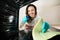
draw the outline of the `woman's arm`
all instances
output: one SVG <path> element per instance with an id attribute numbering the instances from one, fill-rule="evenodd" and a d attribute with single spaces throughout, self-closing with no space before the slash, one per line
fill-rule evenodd
<path id="1" fill-rule="evenodd" d="M 34 27 L 32 32 L 33 40 L 47 40 L 53 37 L 54 37 L 54 36 L 59 34 L 60 36 L 60 32 L 55 32 L 51 30 L 47 31 L 46 33 L 42 33 L 42 28 L 43 20 L 41 19 L 40 18 Z"/>
<path id="2" fill-rule="evenodd" d="M 40 32 L 42 27 L 43 19 L 41 17 L 37 22 L 33 29 L 33 32 Z"/>
<path id="3" fill-rule="evenodd" d="M 20 31 L 24 29 L 21 29 L 24 27 L 24 23 L 21 22 L 19 28 Z"/>
<path id="4" fill-rule="evenodd" d="M 36 37 L 40 36 L 39 35 L 42 29 L 41 30 L 42 26 L 43 20 L 41 17 L 37 22 L 32 31 L 32 35 L 34 40 L 40 39 Z"/>

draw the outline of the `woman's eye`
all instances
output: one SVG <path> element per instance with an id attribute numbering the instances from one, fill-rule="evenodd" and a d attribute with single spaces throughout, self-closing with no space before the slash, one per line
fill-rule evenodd
<path id="1" fill-rule="evenodd" d="M 30 10 L 27 12 L 35 11 L 33 10 L 34 9 Z"/>
<path id="2" fill-rule="evenodd" d="M 35 9 L 30 10 L 33 11 L 35 11 Z"/>
<path id="3" fill-rule="evenodd" d="M 34 9 L 30 10 L 33 11 L 34 11 Z"/>
<path id="4" fill-rule="evenodd" d="M 30 10 L 27 11 L 30 12 Z"/>

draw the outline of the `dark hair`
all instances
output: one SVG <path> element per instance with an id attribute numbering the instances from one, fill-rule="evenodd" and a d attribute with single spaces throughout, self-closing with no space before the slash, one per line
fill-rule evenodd
<path id="1" fill-rule="evenodd" d="M 37 9 L 35 5 L 31 4 L 29 4 L 26 8 L 26 16 L 29 16 L 28 22 L 29 21 L 33 21 L 32 20 L 31 18 L 28 13 L 28 8 L 31 6 L 33 6 L 35 10 L 35 17 L 37 14 Z"/>

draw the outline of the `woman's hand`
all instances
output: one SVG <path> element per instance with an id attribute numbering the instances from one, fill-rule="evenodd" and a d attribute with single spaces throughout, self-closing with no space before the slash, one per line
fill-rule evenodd
<path id="1" fill-rule="evenodd" d="M 34 26 L 29 24 L 30 23 L 26 23 L 25 25 L 25 29 L 28 30 L 32 30 Z"/>
<path id="2" fill-rule="evenodd" d="M 25 26 L 26 29 L 29 29 L 29 25 L 27 23 Z"/>

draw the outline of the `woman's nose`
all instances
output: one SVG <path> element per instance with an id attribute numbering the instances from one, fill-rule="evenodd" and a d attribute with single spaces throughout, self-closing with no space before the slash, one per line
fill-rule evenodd
<path id="1" fill-rule="evenodd" d="M 34 12 L 30 11 L 31 14 Z"/>

